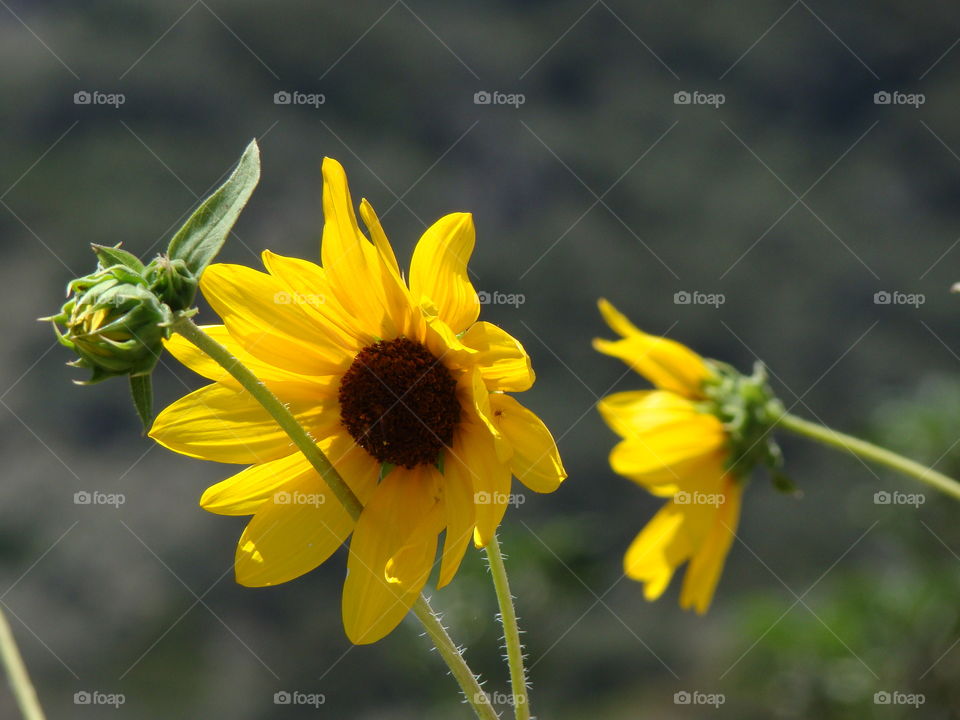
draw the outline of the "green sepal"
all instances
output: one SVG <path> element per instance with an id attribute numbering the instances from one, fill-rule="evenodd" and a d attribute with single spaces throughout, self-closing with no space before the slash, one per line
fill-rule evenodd
<path id="1" fill-rule="evenodd" d="M 387 462 L 381 464 L 379 479 L 378 482 L 382 482 L 387 476 L 397 465 Z"/>
<path id="2" fill-rule="evenodd" d="M 138 274 L 142 273 L 144 269 L 143 263 L 134 255 L 126 251 L 121 249 L 120 244 L 114 247 L 104 246 L 96 244 L 91 244 L 93 251 L 96 255 L 102 268 L 110 268 L 116 265 L 122 265 Z"/>
<path id="3" fill-rule="evenodd" d="M 254 139 L 246 148 L 237 167 L 225 183 L 203 202 L 171 240 L 166 254 L 173 261 L 182 260 L 194 277 L 199 278 L 205 268 L 220 251 L 229 233 L 259 180 L 260 174 L 260 159 L 258 146 Z"/>
<path id="4" fill-rule="evenodd" d="M 143 424 L 143 434 L 146 435 L 152 423 L 153 417 L 153 396 L 151 375 L 149 373 L 141 375 L 130 375 L 130 386 L 132 399 L 136 410 Z"/>

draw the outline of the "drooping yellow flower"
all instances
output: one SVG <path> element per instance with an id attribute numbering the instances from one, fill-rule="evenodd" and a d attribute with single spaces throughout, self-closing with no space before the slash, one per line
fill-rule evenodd
<path id="1" fill-rule="evenodd" d="M 711 602 L 737 528 L 741 504 L 742 480 L 751 463 L 734 468 L 735 450 L 729 427 L 718 415 L 713 389 L 722 383 L 719 368 L 679 342 L 643 333 L 604 299 L 598 304 L 605 320 L 622 338 L 615 341 L 595 339 L 594 346 L 599 352 L 619 358 L 654 384 L 655 390 L 619 392 L 606 397 L 597 405 L 605 421 L 622 439 L 611 452 L 610 463 L 614 471 L 634 481 L 656 496 L 670 498 L 633 541 L 624 558 L 625 575 L 643 583 L 646 600 L 655 600 L 665 591 L 677 567 L 688 561 L 680 598 L 681 607 L 705 613 Z M 754 431 L 748 441 L 755 443 Z"/>
<path id="2" fill-rule="evenodd" d="M 214 382 L 174 403 L 158 416 L 150 436 L 175 452 L 209 460 L 251 466 L 206 490 L 200 502 L 204 510 L 225 515 L 253 515 L 238 543 L 235 566 L 237 581 L 245 586 L 268 586 L 290 581 L 322 564 L 352 534 L 342 601 L 343 622 L 349 639 L 358 644 L 374 642 L 389 633 L 410 609 L 434 567 L 440 533 L 445 531 L 437 588 L 448 584 L 456 574 L 471 537 L 478 548 L 488 544 L 506 511 L 513 475 L 535 492 L 553 492 L 566 476 L 553 437 L 539 418 L 506 393 L 526 391 L 535 380 L 528 356 L 518 341 L 495 325 L 478 321 L 479 301 L 466 270 L 476 237 L 470 213 L 449 214 L 427 229 L 414 250 L 407 284 L 376 214 L 364 199 L 359 208 L 371 240 L 360 231 L 341 164 L 324 159 L 322 266 L 264 251 L 265 273 L 238 265 L 212 264 L 201 278 L 201 290 L 224 324 L 204 328 L 257 374 L 308 430 L 365 507 L 355 523 L 317 473 L 265 411 L 215 363 L 177 335 L 166 346 L 180 361 Z"/>

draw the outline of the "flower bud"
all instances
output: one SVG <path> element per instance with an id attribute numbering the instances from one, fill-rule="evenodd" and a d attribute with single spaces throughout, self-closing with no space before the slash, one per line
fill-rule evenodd
<path id="1" fill-rule="evenodd" d="M 184 260 L 180 259 L 171 259 L 164 255 L 159 255 L 145 268 L 144 277 L 150 290 L 168 306 L 174 312 L 187 309 L 192 306 L 198 287 L 197 277 L 191 272 Z"/>
<path id="2" fill-rule="evenodd" d="M 114 265 L 73 281 L 68 286 L 69 297 L 58 315 L 45 319 L 53 322 L 60 342 L 75 351 L 79 358 L 70 365 L 92 369 L 92 377 L 83 384 L 94 383 L 113 376 L 128 375 L 134 376 L 150 374 L 162 351 L 162 339 L 168 336 L 172 313 L 149 288 L 143 276 L 130 267 Z"/>

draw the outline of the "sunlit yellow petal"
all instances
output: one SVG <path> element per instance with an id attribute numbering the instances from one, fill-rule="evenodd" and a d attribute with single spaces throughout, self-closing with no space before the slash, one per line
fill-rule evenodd
<path id="1" fill-rule="evenodd" d="M 474 423 L 486 429 L 492 438 L 497 455 L 501 462 L 508 461 L 512 453 L 512 449 L 509 443 L 504 437 L 500 429 L 493 421 L 493 411 L 490 404 L 490 396 L 478 367 L 474 367 L 472 371 L 463 375 L 458 382 L 458 395 L 460 399 L 463 417 L 462 421 L 466 423 Z"/>
<path id="2" fill-rule="evenodd" d="M 676 568 L 690 557 L 699 546 L 709 529 L 714 510 L 712 506 L 701 504 L 678 505 L 670 501 L 657 513 L 638 535 L 629 548 L 624 559 L 624 571 L 627 576 L 644 583 L 644 595 L 647 600 L 655 600 L 661 595 L 668 585 Z"/>
<path id="3" fill-rule="evenodd" d="M 295 305 L 313 320 L 321 324 L 325 332 L 333 342 L 354 353 L 375 341 L 376 337 L 359 325 L 342 307 L 334 295 L 324 269 L 318 265 L 302 259 L 285 257 L 266 250 L 261 255 L 268 272 L 285 286 L 286 294 L 278 296 L 289 304 Z"/>
<path id="4" fill-rule="evenodd" d="M 254 465 L 208 488 L 201 497 L 200 506 L 209 512 L 224 515 L 252 515 L 266 502 L 282 491 L 289 492 L 291 488 L 300 488 L 306 480 L 315 476 L 315 472 L 307 460 L 299 453 L 293 453 L 286 457 Z"/>
<path id="5" fill-rule="evenodd" d="M 630 391 L 611 394 L 603 398 L 597 406 L 602 416 L 612 430 L 624 438 L 636 437 L 660 425 L 667 425 L 680 421 L 686 420 L 701 414 L 695 403 L 680 395 L 668 391 L 654 390 L 652 391 Z"/>
<path id="6" fill-rule="evenodd" d="M 537 416 L 509 395 L 495 393 L 490 395 L 490 403 L 493 414 L 493 421 L 514 450 L 510 458 L 511 471 L 522 483 L 535 492 L 553 492 L 566 477 L 556 444 L 549 430 Z"/>
<path id="7" fill-rule="evenodd" d="M 680 600 L 681 608 L 694 608 L 699 615 L 705 613 L 709 608 L 728 553 L 734 539 L 738 524 L 741 504 L 742 487 L 740 482 L 728 478 L 724 495 L 725 501 L 716 510 L 709 533 L 691 560 L 685 574 Z"/>
<path id="8" fill-rule="evenodd" d="M 479 299 L 468 276 L 467 265 L 475 243 L 475 232 L 472 217 L 469 213 L 455 213 L 443 217 L 426 230 L 414 250 L 410 270 L 410 288 L 413 301 L 419 304 L 422 298 L 427 298 L 437 307 L 439 317 L 456 333 L 460 333 L 476 321 L 479 314 Z"/>
<path id="9" fill-rule="evenodd" d="M 327 494 L 329 491 L 314 474 L 311 479 L 278 492 L 269 498 L 260 506 L 242 534 L 237 546 L 235 568 L 237 583 L 250 587 L 263 587 L 287 582 L 312 570 L 327 559 L 348 537 L 355 524 L 339 502 Z"/>
<path id="10" fill-rule="evenodd" d="M 463 345 L 477 352 L 469 360 L 478 367 L 485 383 L 490 391 L 521 392 L 532 387 L 535 377 L 529 356 L 518 341 L 502 329 L 487 322 L 482 321 L 473 324 L 460 338 Z"/>
<path id="11" fill-rule="evenodd" d="M 622 441 L 615 446 L 610 455 L 610 463 L 615 472 L 631 478 L 670 466 L 676 463 L 712 453 L 725 446 L 727 440 L 722 424 L 712 415 L 694 415 L 677 421 L 654 426 L 645 431 Z"/>
<path id="12" fill-rule="evenodd" d="M 595 339 L 593 345 L 600 352 L 619 358 L 659 388 L 676 392 L 691 397 L 701 397 L 702 383 L 711 376 L 711 371 L 699 355 L 682 344 L 667 338 L 650 335 L 637 329 L 605 300 L 600 300 L 600 309 L 611 328 L 625 337 L 621 340 L 615 341 Z"/>
<path id="13" fill-rule="evenodd" d="M 437 536 L 442 523 L 442 512 L 438 489 L 439 473 L 434 467 L 422 466 L 414 470 L 395 468 L 380 484 L 363 510 L 351 540 L 347 576 L 343 592 L 342 611 L 345 630 L 350 640 L 356 644 L 374 643 L 393 630 L 409 610 L 428 577 L 437 547 Z"/>
<path id="14" fill-rule="evenodd" d="M 398 275 L 391 269 L 389 259 L 361 233 L 354 210 L 344 170 L 338 162 L 330 158 L 324 158 L 322 170 L 324 179 L 323 195 L 324 223 L 321 251 L 323 267 L 329 280 L 330 289 L 341 305 L 368 333 L 383 338 L 391 338 L 403 334 L 414 313 Z"/>
<path id="15" fill-rule="evenodd" d="M 324 325 L 312 319 L 297 305 L 288 303 L 289 291 L 285 285 L 270 275 L 239 265 L 213 264 L 204 271 L 200 283 L 204 296 L 223 321 L 230 333 L 247 352 L 268 363 L 293 372 L 309 375 L 326 375 L 342 372 L 348 367 L 351 359 L 349 353 L 326 334 Z"/>
<path id="16" fill-rule="evenodd" d="M 289 438 L 268 413 L 246 392 L 215 384 L 202 388 L 187 395 L 166 408 L 156 418 L 149 435 L 160 444 L 176 452 L 193 457 L 227 463 L 253 464 L 276 459 L 292 454 L 293 447 Z M 301 424 L 324 436 L 331 423 L 339 422 L 338 416 L 319 397 L 316 402 L 299 400 L 289 403 L 290 409 Z"/>
<path id="17" fill-rule="evenodd" d="M 450 453 L 445 453 L 443 489 L 444 495 L 444 513 L 446 529 L 440 573 L 437 583 L 438 590 L 448 584 L 456 574 L 473 534 L 476 518 L 474 502 L 475 494 L 469 471 Z"/>
<path id="18" fill-rule="evenodd" d="M 511 474 L 509 464 L 498 457 L 493 438 L 479 426 L 472 422 L 463 426 L 455 436 L 453 445 L 445 460 L 445 472 L 449 468 L 468 478 L 473 485 L 475 513 L 474 545 L 479 548 L 484 547 L 492 538 L 504 515 L 510 500 Z"/>

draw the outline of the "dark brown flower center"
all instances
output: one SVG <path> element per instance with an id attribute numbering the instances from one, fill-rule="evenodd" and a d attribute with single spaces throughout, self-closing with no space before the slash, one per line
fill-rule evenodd
<path id="1" fill-rule="evenodd" d="M 411 468 L 418 465 L 436 463 L 441 449 L 451 443 L 454 430 L 460 419 L 460 406 L 456 393 L 456 382 L 444 365 L 422 344 L 401 337 L 390 341 L 380 341 L 361 350 L 341 380 L 339 390 L 342 423 L 357 443 L 380 462 Z"/>

